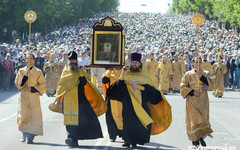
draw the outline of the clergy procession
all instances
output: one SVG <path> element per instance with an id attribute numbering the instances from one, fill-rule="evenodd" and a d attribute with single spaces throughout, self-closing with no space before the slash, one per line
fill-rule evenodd
<path id="1" fill-rule="evenodd" d="M 40 28 L 39 25 L 44 26 L 42 15 L 30 7 L 24 13 L 22 18 L 25 22 L 24 31 L 15 30 L 8 35 L 7 25 L 1 32 L 0 39 L 0 109 L 4 112 L 0 114 L 0 133 L 2 137 L 0 150 L 24 149 L 105 149 L 134 149 L 211 150 L 235 150 L 240 148 L 240 131 L 239 127 L 240 99 L 240 32 L 238 24 L 223 23 L 217 16 L 213 17 L 205 12 L 195 10 L 188 4 L 189 9 L 185 12 L 180 4 L 181 0 L 168 2 L 168 13 L 152 12 L 144 12 L 118 11 L 124 4 L 123 0 L 115 0 L 96 2 L 96 10 L 90 12 L 86 0 L 80 2 L 55 2 L 63 9 L 71 9 L 64 15 L 76 20 L 71 23 L 69 19 L 60 21 L 56 18 L 55 27 L 50 28 L 49 24 Z M 208 2 L 215 11 L 219 11 L 221 2 L 214 3 Z M 134 3 L 140 9 L 149 5 L 150 1 L 145 4 Z M 51 0 L 38 7 L 50 5 Z M 84 17 L 74 11 L 80 9 Z M 11 6 L 21 5 L 17 2 Z M 231 2 L 233 6 L 240 4 Z M 109 9 L 105 4 L 112 5 Z M 1 14 L 7 13 L 0 9 Z M 195 8 L 199 6 L 193 2 Z M 45 10 L 46 16 L 50 13 Z M 47 32 L 42 32 L 43 27 Z M 52 6 L 53 12 L 56 6 Z M 5 2 L 0 2 L 6 6 Z M 48 23 L 52 23 L 51 18 Z M 4 20 L 4 16 L 0 20 Z M 4 27 L 4 23 L 0 28 Z"/>

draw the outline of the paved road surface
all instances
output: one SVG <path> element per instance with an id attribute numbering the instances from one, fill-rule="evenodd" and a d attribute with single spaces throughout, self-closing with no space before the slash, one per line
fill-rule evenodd
<path id="1" fill-rule="evenodd" d="M 44 136 L 37 136 L 34 141 L 36 143 L 32 145 L 20 142 L 21 136 L 21 132 L 18 131 L 16 121 L 17 104 L 19 93 L 17 90 L 9 90 L 11 91 L 0 90 L 0 140 L 0 150 L 19 150 L 17 149 L 26 150 L 60 150 L 69 149 L 65 144 L 66 132 L 65 127 L 63 124 L 63 116 L 60 114 L 52 112 L 47 108 L 49 104 L 54 101 L 54 97 L 48 97 L 45 95 L 41 97 L 41 103 L 43 115 L 44 132 Z M 240 149 L 240 92 L 228 91 L 225 92 L 223 98 L 215 98 L 210 90 L 209 94 L 210 100 L 210 121 L 214 132 L 213 134 L 214 138 L 206 138 L 206 143 L 210 146 L 221 146 L 223 147 Z M 161 149 L 166 150 L 170 149 L 172 150 L 179 149 L 183 150 L 187 149 L 191 144 L 187 137 L 185 127 L 185 102 L 179 94 L 173 94 L 171 93 L 166 96 L 172 107 L 173 121 L 169 129 L 160 135 L 151 136 L 151 142 L 143 146 L 139 146 L 138 149 Z M 105 117 L 104 115 L 99 118 L 102 128 L 104 138 L 95 140 L 89 140 L 79 141 L 79 149 L 101 149 L 105 150 L 122 149 L 122 141 L 119 137 L 115 142 L 110 142 L 105 122 Z"/>

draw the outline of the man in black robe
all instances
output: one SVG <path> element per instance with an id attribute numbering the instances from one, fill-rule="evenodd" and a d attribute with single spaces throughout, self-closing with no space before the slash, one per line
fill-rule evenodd
<path id="1" fill-rule="evenodd" d="M 60 98 L 60 97 L 64 96 L 62 107 L 64 116 L 64 123 L 66 126 L 67 134 L 67 138 L 65 142 L 69 147 L 73 148 L 78 146 L 78 140 L 103 138 L 101 127 L 99 121 L 97 117 L 102 114 L 106 112 L 107 107 L 101 95 L 97 89 L 92 88 L 92 84 L 90 82 L 86 72 L 79 68 L 77 62 L 77 52 L 71 51 L 68 55 L 69 63 L 64 69 L 60 80 L 58 86 L 56 95 L 56 99 Z M 87 93 L 98 95 L 97 98 L 93 100 L 92 96 L 90 102 Z M 88 88 L 84 87 L 87 85 Z M 95 103 L 95 108 L 94 106 Z M 101 108 L 96 108 L 99 107 Z"/>
<path id="2" fill-rule="evenodd" d="M 130 147 L 131 144 L 134 148 L 138 144 L 142 145 L 150 141 L 151 128 L 152 124 L 151 112 L 147 103 L 156 104 L 163 100 L 161 93 L 154 85 L 149 75 L 144 67 L 141 62 L 141 54 L 137 53 L 131 53 L 131 65 L 130 69 L 123 67 L 122 74 L 118 81 L 113 84 L 108 88 L 107 93 L 107 98 L 113 99 L 122 102 L 123 106 L 122 114 L 123 118 L 123 138 L 124 142 L 123 147 Z"/>

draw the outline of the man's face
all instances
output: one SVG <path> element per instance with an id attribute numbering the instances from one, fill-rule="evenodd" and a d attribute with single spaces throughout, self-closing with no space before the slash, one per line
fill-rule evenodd
<path id="1" fill-rule="evenodd" d="M 86 52 L 82 54 L 83 59 L 84 58 L 87 57 L 87 53 Z"/>
<path id="2" fill-rule="evenodd" d="M 28 67 L 30 67 L 34 66 L 35 60 L 33 57 L 33 55 L 28 55 L 27 58 L 27 63 Z"/>
<path id="3" fill-rule="evenodd" d="M 148 55 L 149 59 L 152 59 L 153 58 L 153 54 L 151 53 Z"/>
<path id="4" fill-rule="evenodd" d="M 162 63 L 165 64 L 166 64 L 166 60 L 162 60 Z"/>
<path id="5" fill-rule="evenodd" d="M 139 72 L 141 67 L 141 63 L 137 61 L 131 61 L 131 65 L 130 70 L 135 72 Z"/>
<path id="6" fill-rule="evenodd" d="M 178 56 L 174 56 L 174 59 L 175 61 L 178 60 Z"/>
<path id="7" fill-rule="evenodd" d="M 40 57 L 41 55 L 40 51 L 39 53 L 38 51 L 37 56 Z"/>
<path id="8" fill-rule="evenodd" d="M 207 60 L 207 55 L 205 55 L 203 56 L 204 60 Z"/>
<path id="9" fill-rule="evenodd" d="M 66 54 L 64 54 L 64 59 L 67 59 L 68 57 L 68 55 Z"/>
<path id="10" fill-rule="evenodd" d="M 71 71 L 76 70 L 78 69 L 78 67 L 77 60 L 75 59 L 71 59 L 69 60 L 69 64 L 70 70 L 73 70 Z"/>
<path id="11" fill-rule="evenodd" d="M 194 60 L 194 64 L 193 64 L 195 69 L 199 70 L 198 67 L 198 61 L 199 63 L 199 68 L 200 68 L 202 63 L 201 59 L 196 59 Z"/>

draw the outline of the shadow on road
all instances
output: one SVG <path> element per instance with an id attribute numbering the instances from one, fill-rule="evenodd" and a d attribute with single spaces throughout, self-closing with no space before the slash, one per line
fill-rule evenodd
<path id="1" fill-rule="evenodd" d="M 151 142 L 145 145 L 148 146 L 153 146 L 154 148 L 145 147 L 144 145 L 137 145 L 137 148 L 135 148 L 129 147 L 131 148 L 118 147 L 106 146 L 108 147 L 102 146 L 85 146 L 87 145 L 83 146 L 79 145 L 78 148 L 81 149 L 94 149 L 98 150 L 102 149 L 101 150 L 105 149 L 112 150 L 119 150 L 134 149 L 138 149 L 151 150 L 155 149 L 154 150 L 158 149 L 156 150 L 175 150 L 180 149 L 172 146 L 166 145 L 165 145 L 157 143 L 153 143 Z"/>
<path id="2" fill-rule="evenodd" d="M 33 146 L 34 145 L 45 145 L 50 146 L 61 147 L 59 146 L 63 147 L 67 147 L 67 145 L 65 144 L 60 144 L 48 143 L 38 142 L 34 142 Z"/>
<path id="3" fill-rule="evenodd" d="M 144 147 L 144 145 L 138 145 L 137 148 L 131 148 L 133 147 L 127 148 L 120 147 L 104 146 L 94 146 L 80 145 L 76 148 L 81 149 L 88 149 L 101 150 L 105 149 L 112 150 L 118 150 L 135 149 L 154 150 L 152 149 L 157 150 L 155 149 L 160 150 L 177 150 L 178 148 L 172 146 L 160 144 L 159 143 L 155 143 L 149 142 L 151 143 L 146 144 L 146 146 L 152 146 L 155 148 Z M 47 143 L 40 142 L 36 142 L 32 145 L 42 145 L 58 147 L 69 147 L 65 144 L 61 144 Z"/>
<path id="4" fill-rule="evenodd" d="M 0 98 L 0 102 L 2 102 L 13 96 L 19 92 L 20 91 L 16 88 L 11 88 L 13 89 L 6 90 L 0 89 L 0 96 L 1 94 Z"/>

